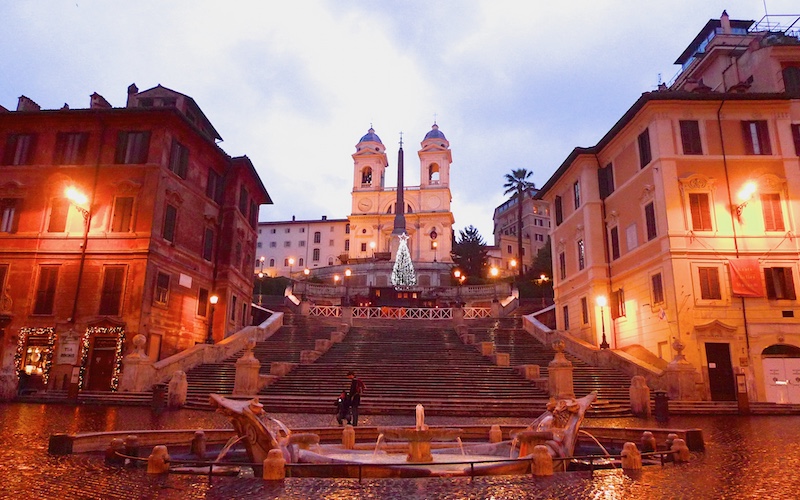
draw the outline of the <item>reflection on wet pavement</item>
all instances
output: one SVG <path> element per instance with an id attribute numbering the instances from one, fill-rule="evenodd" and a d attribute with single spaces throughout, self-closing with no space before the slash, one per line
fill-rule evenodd
<path id="1" fill-rule="evenodd" d="M 207 477 L 178 475 L 150 477 L 143 470 L 117 469 L 105 466 L 101 458 L 83 455 L 55 457 L 46 453 L 50 434 L 108 430 L 222 428 L 229 427 L 227 419 L 214 413 L 188 410 L 154 413 L 149 408 L 106 407 L 23 404 L 0 404 L 0 498 L 150 498 L 177 499 L 246 497 L 300 499 L 318 498 L 335 499 L 372 498 L 435 499 L 622 498 L 628 499 L 719 498 L 797 498 L 800 488 L 800 416 L 753 417 L 674 417 L 666 424 L 636 419 L 589 419 L 585 425 L 683 428 L 698 427 L 704 429 L 706 453 L 693 453 L 690 464 L 648 467 L 639 474 L 626 474 L 619 470 L 558 474 L 550 478 L 511 476 L 468 478 L 400 479 L 371 479 L 361 483 L 352 479 L 288 479 L 282 484 L 273 484 L 254 478 Z M 428 417 L 429 425 L 490 424 L 527 424 L 530 420 L 514 418 L 444 418 Z M 275 416 L 292 427 L 333 425 L 333 415 L 307 415 L 279 414 Z M 362 425 L 414 425 L 413 416 L 366 416 Z"/>

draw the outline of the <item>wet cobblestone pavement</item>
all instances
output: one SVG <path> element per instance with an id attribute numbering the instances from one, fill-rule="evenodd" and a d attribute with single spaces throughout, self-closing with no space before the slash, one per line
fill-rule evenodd
<path id="1" fill-rule="evenodd" d="M 800 497 L 800 416 L 751 417 L 672 417 L 666 425 L 635 419 L 599 419 L 587 421 L 587 425 L 684 428 L 697 427 L 704 429 L 705 453 L 693 453 L 690 464 L 646 467 L 640 474 L 627 474 L 617 470 L 566 473 L 543 479 L 526 476 L 507 476 L 470 478 L 372 479 L 359 482 L 353 479 L 288 479 L 282 484 L 272 484 L 256 478 L 207 477 L 174 474 L 156 477 L 148 476 L 143 469 L 116 469 L 105 466 L 101 457 L 82 455 L 55 457 L 47 453 L 48 438 L 52 433 L 146 429 L 229 428 L 225 417 L 209 412 L 185 410 L 155 414 L 148 408 L 72 406 L 28 404 L 0 404 L 0 498 L 123 499 L 267 498 L 296 499 L 517 499 L 540 498 L 659 499 L 751 498 L 792 499 Z M 331 425 L 332 415 L 272 415 L 293 427 Z M 468 418 L 445 418 L 427 417 L 429 425 L 457 425 L 461 423 L 530 423 L 527 419 Z M 362 425 L 413 425 L 413 417 L 364 416 Z"/>

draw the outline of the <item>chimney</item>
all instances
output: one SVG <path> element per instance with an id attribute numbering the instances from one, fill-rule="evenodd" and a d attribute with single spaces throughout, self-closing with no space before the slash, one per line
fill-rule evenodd
<path id="1" fill-rule="evenodd" d="M 102 96 L 95 92 L 90 97 L 90 109 L 108 109 L 112 108 L 111 104 Z"/>
<path id="2" fill-rule="evenodd" d="M 127 98 L 126 107 L 130 108 L 131 107 L 135 107 L 135 98 L 138 93 L 138 87 L 133 83 L 127 88 Z"/>
<path id="3" fill-rule="evenodd" d="M 293 223 L 296 219 L 296 217 L 294 214 L 292 217 L 292 218 Z"/>
<path id="4" fill-rule="evenodd" d="M 36 102 L 25 96 L 21 95 L 18 100 L 17 111 L 21 111 L 25 112 L 32 111 L 40 111 L 41 107 Z"/>
<path id="5" fill-rule="evenodd" d="M 326 215 L 322 215 L 321 218 L 321 220 L 325 221 L 326 219 L 327 221 L 327 217 Z"/>
<path id="6" fill-rule="evenodd" d="M 720 19 L 722 31 L 723 34 L 730 34 L 731 32 L 731 26 L 729 17 L 726 10 L 725 9 L 721 15 Z"/>

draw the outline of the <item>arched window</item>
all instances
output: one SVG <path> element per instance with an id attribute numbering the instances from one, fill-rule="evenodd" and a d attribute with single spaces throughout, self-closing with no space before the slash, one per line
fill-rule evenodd
<path id="1" fill-rule="evenodd" d="M 362 185 L 371 185 L 372 183 L 372 174 L 373 172 L 371 167 L 365 167 L 362 171 L 362 179 L 361 181 Z"/>
<path id="2" fill-rule="evenodd" d="M 269 267 L 275 267 L 275 259 L 273 258 L 272 257 L 269 261 Z"/>
<path id="3" fill-rule="evenodd" d="M 440 180 L 440 168 L 438 164 L 432 163 L 429 167 L 429 173 L 428 178 L 430 184 L 438 184 Z"/>
<path id="4" fill-rule="evenodd" d="M 413 213 L 413 210 L 410 204 L 407 204 L 406 207 L 406 212 L 404 213 Z"/>
<path id="5" fill-rule="evenodd" d="M 334 265 L 334 259 L 333 257 L 329 257 L 328 261 L 328 265 L 330 266 Z"/>
<path id="6" fill-rule="evenodd" d="M 392 214 L 393 212 L 393 205 L 389 205 L 386 212 L 388 214 Z"/>

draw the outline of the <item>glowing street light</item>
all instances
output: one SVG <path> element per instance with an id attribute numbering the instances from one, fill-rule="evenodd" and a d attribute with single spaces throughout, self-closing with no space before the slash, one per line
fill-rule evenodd
<path id="1" fill-rule="evenodd" d="M 209 319 L 208 323 L 207 336 L 205 343 L 208 344 L 214 344 L 213 333 L 213 322 L 215 307 L 219 300 L 219 295 L 213 294 L 209 297 L 209 301 L 211 305 Z"/>
<path id="2" fill-rule="evenodd" d="M 89 215 L 89 210 L 83 207 L 88 203 L 88 197 L 82 192 L 73 186 L 70 186 L 65 189 L 65 196 L 82 215 L 84 219 L 84 221 L 88 221 Z"/>
<path id="3" fill-rule="evenodd" d="M 292 268 L 295 262 L 294 258 L 293 257 L 289 257 L 288 259 L 289 269 L 289 276 L 291 280 L 292 274 Z"/>
<path id="4" fill-rule="evenodd" d="M 738 199 L 739 203 L 735 208 L 737 217 L 741 223 L 742 220 L 742 212 L 744 208 L 747 204 L 752 198 L 757 190 L 757 184 L 752 181 L 747 181 L 743 186 L 737 194 Z"/>
<path id="5" fill-rule="evenodd" d="M 371 241 L 369 244 L 372 254 L 373 259 L 376 247 L 376 243 L 375 241 Z"/>

